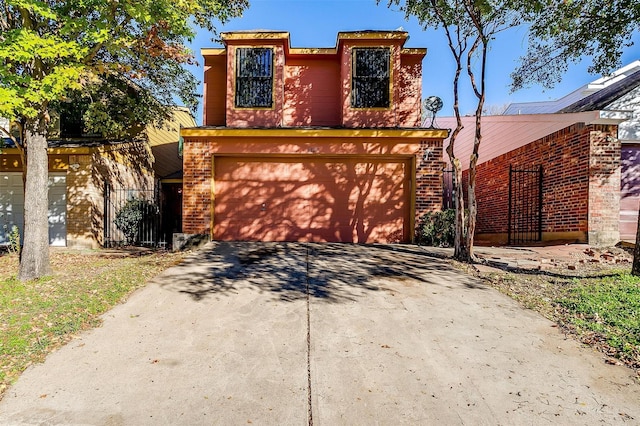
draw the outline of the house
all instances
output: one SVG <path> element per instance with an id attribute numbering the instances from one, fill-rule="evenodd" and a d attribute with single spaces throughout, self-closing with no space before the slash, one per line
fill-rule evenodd
<path id="1" fill-rule="evenodd" d="M 640 196 L 640 148 L 640 122 L 638 118 L 640 94 L 640 60 L 607 77 L 601 78 L 555 101 L 510 104 L 504 115 L 482 117 L 483 140 L 480 148 L 476 179 L 476 192 L 478 203 L 476 240 L 494 243 L 533 243 L 539 241 L 576 241 L 599 245 L 614 245 L 622 239 L 634 240 Z M 474 117 L 462 117 L 465 128 L 456 140 L 455 151 L 466 167 L 472 150 L 474 134 Z M 438 125 L 455 128 L 455 118 L 438 118 Z"/>
<path id="2" fill-rule="evenodd" d="M 289 33 L 273 31 L 223 32 L 223 47 L 201 49 L 205 64 L 203 126 L 181 130 L 184 139 L 183 186 L 183 232 L 216 240 L 371 242 L 407 242 L 413 239 L 416 215 L 440 209 L 442 185 L 442 141 L 448 134 L 446 130 L 420 128 L 422 64 L 427 49 L 404 47 L 409 35 L 403 31 L 360 31 L 339 33 L 335 48 L 291 48 Z"/>
<path id="3" fill-rule="evenodd" d="M 179 170 L 181 161 L 178 154 L 179 125 L 192 126 L 195 122 L 186 117 L 189 113 L 179 109 L 174 112 L 174 118 L 159 128 L 149 128 L 141 133 L 122 140 L 112 140 L 84 133 L 79 123 L 62 118 L 49 132 L 49 241 L 52 246 L 64 246 L 72 248 L 95 248 L 116 243 L 123 239 L 113 224 L 114 215 L 126 200 L 132 197 L 144 197 L 154 201 L 163 177 L 160 173 Z M 10 141 L 5 139 L 6 146 L 0 150 L 0 244 L 8 244 L 10 231 L 15 224 L 22 235 L 24 220 L 23 216 L 24 200 L 22 162 L 18 148 L 8 145 Z M 164 161 L 163 165 L 157 165 L 154 154 Z M 176 183 L 170 179 L 164 185 L 170 187 Z M 175 149 L 173 156 L 168 152 Z"/>

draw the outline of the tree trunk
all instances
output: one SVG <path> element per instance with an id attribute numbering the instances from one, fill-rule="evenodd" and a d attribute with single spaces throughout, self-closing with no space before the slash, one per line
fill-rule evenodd
<path id="1" fill-rule="evenodd" d="M 464 193 L 462 183 L 462 166 L 458 158 L 454 158 L 452 162 L 454 177 L 453 175 L 454 189 L 454 203 L 456 211 L 455 226 L 454 249 L 454 259 L 461 261 L 466 261 L 468 258 L 465 242 L 465 216 Z"/>
<path id="2" fill-rule="evenodd" d="M 27 121 L 24 134 L 25 138 L 24 143 L 27 155 L 25 191 L 24 198 L 24 235 L 18 277 L 22 281 L 36 279 L 51 273 L 49 258 L 48 213 L 48 161 L 46 131 L 46 121 L 43 115 Z"/>
<path id="3" fill-rule="evenodd" d="M 639 210 L 638 221 L 638 225 L 636 234 L 636 238 L 634 251 L 632 271 L 632 275 L 640 276 L 640 212 Z"/>
<path id="4" fill-rule="evenodd" d="M 468 221 L 466 230 L 467 232 L 465 236 L 465 251 L 466 257 L 465 261 L 471 263 L 476 261 L 473 248 L 474 246 L 474 241 L 477 212 L 477 201 L 475 191 L 476 163 L 473 159 L 470 163 L 470 167 L 468 171 L 468 199 L 467 204 L 469 212 L 468 213 Z"/>

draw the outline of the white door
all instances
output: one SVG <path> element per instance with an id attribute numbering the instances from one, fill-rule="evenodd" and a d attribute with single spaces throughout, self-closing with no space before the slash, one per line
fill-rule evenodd
<path id="1" fill-rule="evenodd" d="M 13 226 L 17 226 L 21 236 L 22 234 L 24 219 L 23 215 L 24 203 L 22 173 L 5 173 L 0 175 L 0 244 L 8 244 L 11 231 Z"/>
<path id="2" fill-rule="evenodd" d="M 13 226 L 17 226 L 22 237 L 24 225 L 24 198 L 22 178 L 22 173 L 5 173 L 0 175 L 0 244 L 9 244 L 9 235 Z M 66 246 L 66 173 L 49 173 L 49 204 L 48 208 L 49 224 L 49 241 L 51 246 Z"/>

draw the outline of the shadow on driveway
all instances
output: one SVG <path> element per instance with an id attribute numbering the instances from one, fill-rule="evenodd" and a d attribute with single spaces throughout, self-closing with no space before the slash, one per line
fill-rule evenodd
<path id="1" fill-rule="evenodd" d="M 414 280 L 440 285 L 443 280 L 433 280 L 440 275 L 450 277 L 451 267 L 442 260 L 433 257 L 418 246 L 406 245 L 363 245 L 332 243 L 298 243 L 212 242 L 161 279 L 161 285 L 167 289 L 191 295 L 195 301 L 213 295 L 222 296 L 249 287 L 262 292 L 272 292 L 279 300 L 294 301 L 310 297 L 336 303 L 355 300 L 362 291 L 378 291 L 384 289 L 383 280 Z M 462 285 L 471 289 L 485 289 L 476 281 L 457 275 L 457 282 L 450 285 Z"/>

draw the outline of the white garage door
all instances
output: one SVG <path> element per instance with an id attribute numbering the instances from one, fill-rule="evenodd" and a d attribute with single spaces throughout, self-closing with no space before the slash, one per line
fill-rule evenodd
<path id="1" fill-rule="evenodd" d="M 24 222 L 24 198 L 22 178 L 22 173 L 5 173 L 0 175 L 0 244 L 8 244 L 10 231 L 14 225 L 18 227 L 21 235 L 23 234 Z M 66 246 L 66 173 L 49 173 L 49 241 L 52 246 Z"/>

